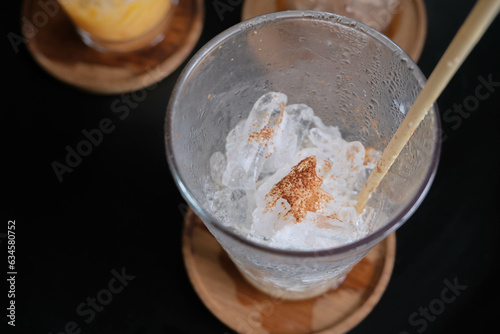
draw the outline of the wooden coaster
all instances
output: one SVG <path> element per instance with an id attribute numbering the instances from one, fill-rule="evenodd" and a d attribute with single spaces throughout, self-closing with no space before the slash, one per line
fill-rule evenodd
<path id="1" fill-rule="evenodd" d="M 54 0 L 55 13 L 49 13 L 39 5 L 46 2 L 35 0 L 25 0 L 22 8 L 23 28 L 23 34 L 27 41 L 28 49 L 39 64 L 53 76 L 64 82 L 90 92 L 101 94 L 112 94 L 128 92 L 149 86 L 163 79 L 175 70 L 190 55 L 202 32 L 204 17 L 204 0 L 191 0 L 179 1 L 178 5 L 172 8 L 173 14 L 162 41 L 151 48 L 127 53 L 101 53 L 89 47 L 83 43 L 66 14 Z M 26 20 L 31 23 L 31 29 L 27 29 Z"/>
<path id="2" fill-rule="evenodd" d="M 422 0 L 402 0 L 399 10 L 395 15 L 391 24 L 386 34 L 389 38 L 399 46 L 417 63 L 424 46 L 427 32 L 427 18 L 425 6 Z M 285 9 L 285 7 L 280 0 L 275 1 L 267 0 L 248 0 L 243 4 L 242 13 L 242 20 L 246 20 L 253 17 Z"/>
<path id="3" fill-rule="evenodd" d="M 366 257 L 355 266 L 338 289 L 330 291 L 318 297 L 301 301 L 287 301 L 277 300 L 259 291 L 246 281 L 225 252 L 200 219 L 189 209 L 184 221 L 183 244 L 183 255 L 188 275 L 195 290 L 205 305 L 215 316 L 229 327 L 242 334 L 278 333 L 282 334 L 301 333 L 313 333 L 330 334 L 345 333 L 361 322 L 370 312 L 378 302 L 386 288 L 391 276 L 395 258 L 396 239 L 394 232 L 368 253 Z"/>

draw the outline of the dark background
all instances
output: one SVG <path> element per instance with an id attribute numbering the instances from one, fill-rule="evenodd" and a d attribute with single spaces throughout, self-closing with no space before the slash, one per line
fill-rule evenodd
<path id="1" fill-rule="evenodd" d="M 195 293 L 186 274 L 181 253 L 181 233 L 184 204 L 170 174 L 165 157 L 163 126 L 166 108 L 173 85 L 183 66 L 166 78 L 123 120 L 111 111 L 110 104 L 120 96 L 101 96 L 86 93 L 57 81 L 37 65 L 23 44 L 17 54 L 7 38 L 9 31 L 20 35 L 20 2 L 8 1 L 2 5 L 3 50 L 2 129 L 2 166 L 0 239 L 1 285 L 1 324 L 6 326 L 7 288 L 5 283 L 7 268 L 7 220 L 16 220 L 16 328 L 9 327 L 0 333 L 61 333 L 68 322 L 74 321 L 82 333 L 141 333 L 233 333 L 207 310 Z M 500 115 L 500 21 L 498 17 L 457 73 L 438 100 L 445 137 L 438 173 L 427 197 L 415 215 L 397 231 L 397 251 L 394 271 L 385 294 L 370 314 L 352 333 L 450 333 L 465 330 L 479 332 L 498 328 L 500 293 L 497 270 L 500 247 L 498 156 Z M 429 75 L 475 2 L 471 0 L 427 0 L 428 28 L 427 40 L 418 64 L 425 75 Z M 103 118 L 110 118 L 116 127 L 60 184 L 50 164 L 65 159 L 67 145 L 74 147 L 83 139 L 82 130 L 95 129 Z M 88 325 L 76 311 L 77 306 L 106 286 L 112 277 L 112 270 L 120 271 L 135 277 Z M 215 1 L 207 0 L 205 4 L 206 16 L 203 33 L 193 53 L 215 35 L 240 21 L 241 4 L 225 12 L 221 21 L 214 8 Z M 446 281 L 463 286 L 459 296 L 437 316 L 428 320 L 425 329 L 422 322 L 412 324 L 408 318 L 421 307 L 435 306 L 446 286 Z M 495 82 L 494 92 L 473 111 L 461 115 L 452 108 L 471 102 L 481 81 L 479 77 Z"/>

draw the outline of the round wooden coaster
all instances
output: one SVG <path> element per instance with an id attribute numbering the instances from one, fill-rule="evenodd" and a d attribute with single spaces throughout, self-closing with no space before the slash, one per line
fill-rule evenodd
<path id="1" fill-rule="evenodd" d="M 179 1 L 178 5 L 174 6 L 171 21 L 165 33 L 165 37 L 161 42 L 150 48 L 132 52 L 122 53 L 101 53 L 89 47 L 81 41 L 70 20 L 55 1 L 48 8 L 46 2 L 35 0 L 24 0 L 22 11 L 22 31 L 27 43 L 28 49 L 39 64 L 53 76 L 64 82 L 90 92 L 101 94 L 113 94 L 134 91 L 151 85 L 163 79 L 175 70 L 188 57 L 198 40 L 202 32 L 204 17 L 204 0 L 191 0 Z"/>
<path id="2" fill-rule="evenodd" d="M 401 0 L 401 5 L 394 17 L 393 21 L 385 35 L 399 46 L 417 63 L 424 46 L 427 32 L 427 18 L 425 6 L 422 0 Z M 253 17 L 281 10 L 285 10 L 286 7 L 281 0 L 274 1 L 266 0 L 246 0 L 242 9 L 242 21 Z"/>
<path id="3" fill-rule="evenodd" d="M 184 221 L 183 244 L 183 255 L 188 275 L 195 290 L 205 305 L 215 316 L 229 327 L 242 334 L 281 333 L 281 334 L 310 333 L 333 334 L 347 332 L 361 322 L 370 312 L 378 302 L 386 288 L 391 276 L 395 258 L 396 239 L 394 232 L 368 253 L 366 257 L 356 265 L 339 287 L 315 298 L 299 301 L 285 301 L 275 299 L 257 290 L 244 279 L 222 248 L 202 222 L 192 211 L 188 210 Z"/>

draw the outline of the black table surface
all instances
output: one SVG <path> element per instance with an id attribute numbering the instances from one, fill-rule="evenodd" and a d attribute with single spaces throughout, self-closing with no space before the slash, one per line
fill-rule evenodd
<path id="1" fill-rule="evenodd" d="M 0 231 L 1 287 L 1 321 L 7 330 L 0 333 L 131 333 L 203 333 L 226 334 L 234 333 L 209 312 L 194 291 L 186 273 L 181 252 L 181 238 L 184 202 L 170 174 L 165 155 L 163 127 L 167 103 L 174 84 L 184 64 L 144 95 L 121 94 L 104 96 L 87 93 L 58 81 L 38 66 L 24 44 L 14 47 L 8 38 L 10 33 L 20 35 L 20 2 L 8 1 L 2 11 L 4 82 L 1 117 L 2 133 L 2 191 Z M 456 74 L 438 100 L 444 137 L 439 169 L 428 195 L 418 210 L 397 232 L 397 250 L 394 270 L 386 291 L 372 312 L 351 333 L 451 333 L 461 330 L 481 332 L 498 327 L 500 291 L 496 274 L 498 269 L 500 226 L 498 216 L 499 165 L 500 83 L 500 22 L 497 18 Z M 474 4 L 474 0 L 427 0 L 428 32 L 424 49 L 418 64 L 424 74 L 429 75 Z M 241 0 L 207 0 L 203 33 L 193 53 L 218 33 L 241 21 Z M 111 119 L 113 128 L 60 183 L 52 167 L 54 161 L 64 161 L 68 146 L 74 148 L 84 138 L 84 132 L 97 128 L 103 119 Z M 15 219 L 15 296 L 8 296 L 8 225 Z M 135 98 L 127 117 L 120 118 L 111 108 L 113 101 Z M 8 325 L 9 303 L 15 299 L 15 327 Z M 92 304 L 98 295 L 107 305 Z"/>

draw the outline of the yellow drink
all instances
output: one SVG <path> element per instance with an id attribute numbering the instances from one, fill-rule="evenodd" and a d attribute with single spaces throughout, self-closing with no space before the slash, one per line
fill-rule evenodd
<path id="1" fill-rule="evenodd" d="M 172 0 L 58 0 L 61 5 L 77 27 L 80 33 L 88 35 L 87 38 L 100 45 L 105 49 L 109 48 L 108 44 L 117 46 L 122 42 L 128 42 L 145 38 L 150 41 L 159 35 L 166 26 L 162 24 L 167 20 L 168 14 L 172 6 Z M 125 51 L 147 45 L 147 40 L 142 43 L 133 43 L 134 46 L 128 47 L 120 51 Z"/>

